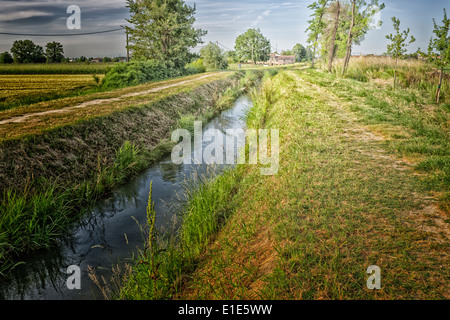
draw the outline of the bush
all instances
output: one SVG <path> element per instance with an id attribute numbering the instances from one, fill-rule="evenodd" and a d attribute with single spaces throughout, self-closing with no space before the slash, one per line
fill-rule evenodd
<path id="1" fill-rule="evenodd" d="M 147 61 L 134 61 L 127 63 L 118 63 L 108 72 L 102 82 L 102 86 L 106 88 L 114 88 L 137 85 L 157 80 L 162 80 L 167 78 L 181 76 L 182 72 L 169 63 L 153 60 L 149 60 Z"/>
<path id="2" fill-rule="evenodd" d="M 200 58 L 190 63 L 185 66 L 185 69 L 188 74 L 194 74 L 206 72 L 206 68 L 203 63 L 203 59 Z"/>

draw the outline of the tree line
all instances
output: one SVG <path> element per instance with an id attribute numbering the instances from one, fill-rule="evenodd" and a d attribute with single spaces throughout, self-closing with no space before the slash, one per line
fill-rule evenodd
<path id="1" fill-rule="evenodd" d="M 18 40 L 13 43 L 10 54 L 7 50 L 0 54 L 0 64 L 8 64 L 17 63 L 21 64 L 30 63 L 57 63 L 70 62 L 71 60 L 64 56 L 64 51 L 63 46 L 61 43 L 53 41 L 46 44 L 45 51 L 41 46 L 37 45 L 31 40 Z M 95 58 L 89 58 L 82 56 L 72 60 L 75 62 L 88 62 L 93 60 Z M 101 60 L 106 63 L 111 62 L 119 62 L 120 58 L 116 57 L 116 58 L 105 57 Z"/>
<path id="2" fill-rule="evenodd" d="M 325 62 L 326 68 L 331 73 L 334 60 L 339 57 L 344 59 L 341 75 L 345 75 L 350 61 L 353 46 L 358 45 L 363 41 L 368 31 L 372 28 L 381 26 L 381 20 L 374 23 L 374 16 L 386 7 L 377 0 L 368 1 L 364 0 L 316 0 L 308 7 L 312 12 L 307 30 L 308 36 L 308 42 L 312 48 L 312 67 L 318 58 Z M 450 22 L 444 9 L 444 17 L 440 25 L 433 18 L 434 30 L 426 53 L 418 49 L 414 56 L 434 64 L 439 69 L 440 78 L 436 95 L 437 102 L 439 102 L 440 91 L 445 67 L 450 63 L 450 36 L 449 32 Z M 401 31 L 399 18 L 391 17 L 395 33 L 385 36 L 389 41 L 385 55 L 395 58 L 394 79 L 394 89 L 397 81 L 397 67 L 399 59 L 406 58 L 407 46 L 416 41 L 409 28 Z"/>
<path id="3" fill-rule="evenodd" d="M 61 63 L 64 59 L 64 52 L 63 47 L 61 43 L 55 41 L 47 43 L 45 47 L 45 52 L 41 46 L 37 45 L 31 40 L 18 40 L 13 43 L 11 50 L 12 56 L 8 51 L 3 52 L 0 56 L 0 63 L 46 63 L 44 62 L 53 63 Z"/>

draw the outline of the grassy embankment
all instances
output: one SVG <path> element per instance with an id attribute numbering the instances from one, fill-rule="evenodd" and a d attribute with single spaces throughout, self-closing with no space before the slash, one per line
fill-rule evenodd
<path id="1" fill-rule="evenodd" d="M 127 269 L 129 278 L 125 282 L 119 298 L 132 299 L 162 298 L 189 299 L 449 299 L 449 181 L 449 102 L 435 105 L 427 87 L 411 86 L 393 91 L 389 79 L 372 79 L 373 74 L 362 82 L 312 70 L 307 72 L 287 71 L 264 83 L 260 93 L 254 96 L 254 107 L 247 117 L 248 126 L 280 129 L 280 170 L 276 176 L 262 177 L 257 166 L 242 166 L 204 184 L 192 194 L 178 236 L 180 241 L 154 256 L 149 254 L 140 256 L 140 263 Z M 368 291 L 366 270 L 371 264 L 381 267 L 382 290 Z M 423 82 L 427 81 L 427 74 L 422 74 Z"/>
<path id="2" fill-rule="evenodd" d="M 0 111 L 0 121 L 7 121 L 9 123 L 2 123 L 0 130 L 0 141 L 15 139 L 41 134 L 46 131 L 55 129 L 59 127 L 72 124 L 78 121 L 106 115 L 116 112 L 124 111 L 137 105 L 141 105 L 182 92 L 189 91 L 193 87 L 225 78 L 228 75 L 224 73 L 211 73 L 205 74 L 189 76 L 148 83 L 143 85 L 127 87 L 106 92 L 99 92 L 73 97 L 69 97 L 22 106 L 7 110 Z M 39 115 L 37 122 L 33 116 L 32 121 L 8 121 L 34 114 Z M 82 106 L 79 108 L 72 108 L 75 106 Z M 61 113 L 53 113 L 56 111 L 61 111 Z M 47 115 L 44 113 L 51 112 Z"/>
<path id="3" fill-rule="evenodd" d="M 149 92 L 145 95 L 133 96 L 123 101 L 107 102 L 73 112 L 49 115 L 36 121 L 13 124 L 16 135 L 12 137 L 3 137 L 0 147 L 0 188 L 1 192 L 0 249 L 1 273 L 20 261 L 20 255 L 31 250 L 50 247 L 54 242 L 85 208 L 119 184 L 125 181 L 171 150 L 170 133 L 184 117 L 193 117 L 206 120 L 222 110 L 258 77 L 249 75 L 242 77 L 242 73 L 219 73 L 207 78 L 155 92 Z M 138 87 L 123 89 L 120 95 L 124 92 L 145 92 L 156 84 L 149 84 Z M 41 125 L 39 130 L 28 130 L 37 123 Z M 68 99 L 62 100 L 46 104 L 60 104 Z M 41 104 L 29 108 L 47 108 Z M 174 83 L 169 80 L 160 84 Z"/>

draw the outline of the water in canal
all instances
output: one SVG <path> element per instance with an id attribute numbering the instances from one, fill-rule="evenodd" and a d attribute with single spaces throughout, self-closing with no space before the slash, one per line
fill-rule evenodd
<path id="1" fill-rule="evenodd" d="M 153 181 L 153 191 L 152 196 L 157 214 L 157 228 L 169 228 L 173 223 L 177 211 L 173 209 L 183 196 L 183 182 L 195 172 L 206 171 L 207 165 L 177 165 L 173 163 L 170 154 L 132 181 L 116 190 L 107 198 L 98 202 L 85 217 L 55 248 L 34 254 L 13 270 L 12 278 L 0 281 L 0 299 L 21 299 L 82 300 L 103 299 L 101 292 L 89 277 L 88 266 L 95 268 L 100 276 L 104 274 L 107 279 L 112 266 L 130 259 L 137 248 L 142 248 L 144 242 L 140 228 L 146 225 L 146 209 L 148 201 L 150 182 Z M 227 110 L 203 127 L 204 131 L 211 129 L 217 129 L 223 132 L 228 129 L 244 129 L 243 117 L 251 102 L 247 96 L 242 96 Z M 72 265 L 79 266 L 81 271 L 81 289 L 69 290 L 66 283 L 68 278 L 67 268 Z M 203 142 L 202 149 L 208 144 Z"/>

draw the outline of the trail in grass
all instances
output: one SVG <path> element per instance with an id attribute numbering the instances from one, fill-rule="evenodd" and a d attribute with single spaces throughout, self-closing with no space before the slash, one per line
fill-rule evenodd
<path id="1" fill-rule="evenodd" d="M 260 119 L 266 119 L 265 128 L 280 129 L 280 170 L 277 175 L 270 177 L 260 176 L 258 167 L 247 167 L 232 203 L 235 210 L 204 255 L 193 275 L 187 276 L 177 299 L 440 299 L 449 297 L 448 240 L 442 232 L 448 229 L 448 225 L 434 226 L 435 230 L 424 225 L 424 219 L 444 214 L 439 210 L 438 201 L 424 190 L 422 183 L 410 164 L 386 149 L 384 138 L 360 122 L 361 115 L 352 111 L 356 106 L 365 110 L 370 110 L 358 96 L 351 96 L 353 89 L 366 91 L 374 89 L 370 85 L 339 79 L 330 79 L 316 72 L 308 73 L 289 71 L 278 74 L 267 86 L 260 101 L 255 103 Z M 371 265 L 380 266 L 382 273 L 382 290 L 370 291 L 366 285 L 368 277 L 366 270 Z M 385 95 L 377 99 L 389 101 L 389 96 Z M 265 112 L 261 106 L 268 106 Z"/>
<path id="2" fill-rule="evenodd" d="M 102 99 L 98 99 L 85 102 L 81 104 L 60 109 L 51 110 L 27 114 L 0 121 L 0 125 L 11 123 L 21 123 L 33 118 L 52 114 L 56 114 L 67 113 L 75 109 L 81 109 L 90 106 L 108 103 L 112 102 L 116 102 L 125 100 L 129 98 L 148 95 L 150 93 L 158 92 L 167 89 L 183 85 L 201 80 L 212 76 L 218 73 L 210 73 L 212 74 L 203 75 L 194 79 L 186 80 L 182 81 L 178 81 L 172 84 L 159 86 L 148 90 L 141 91 L 125 94 L 121 96 L 114 98 Z"/>

